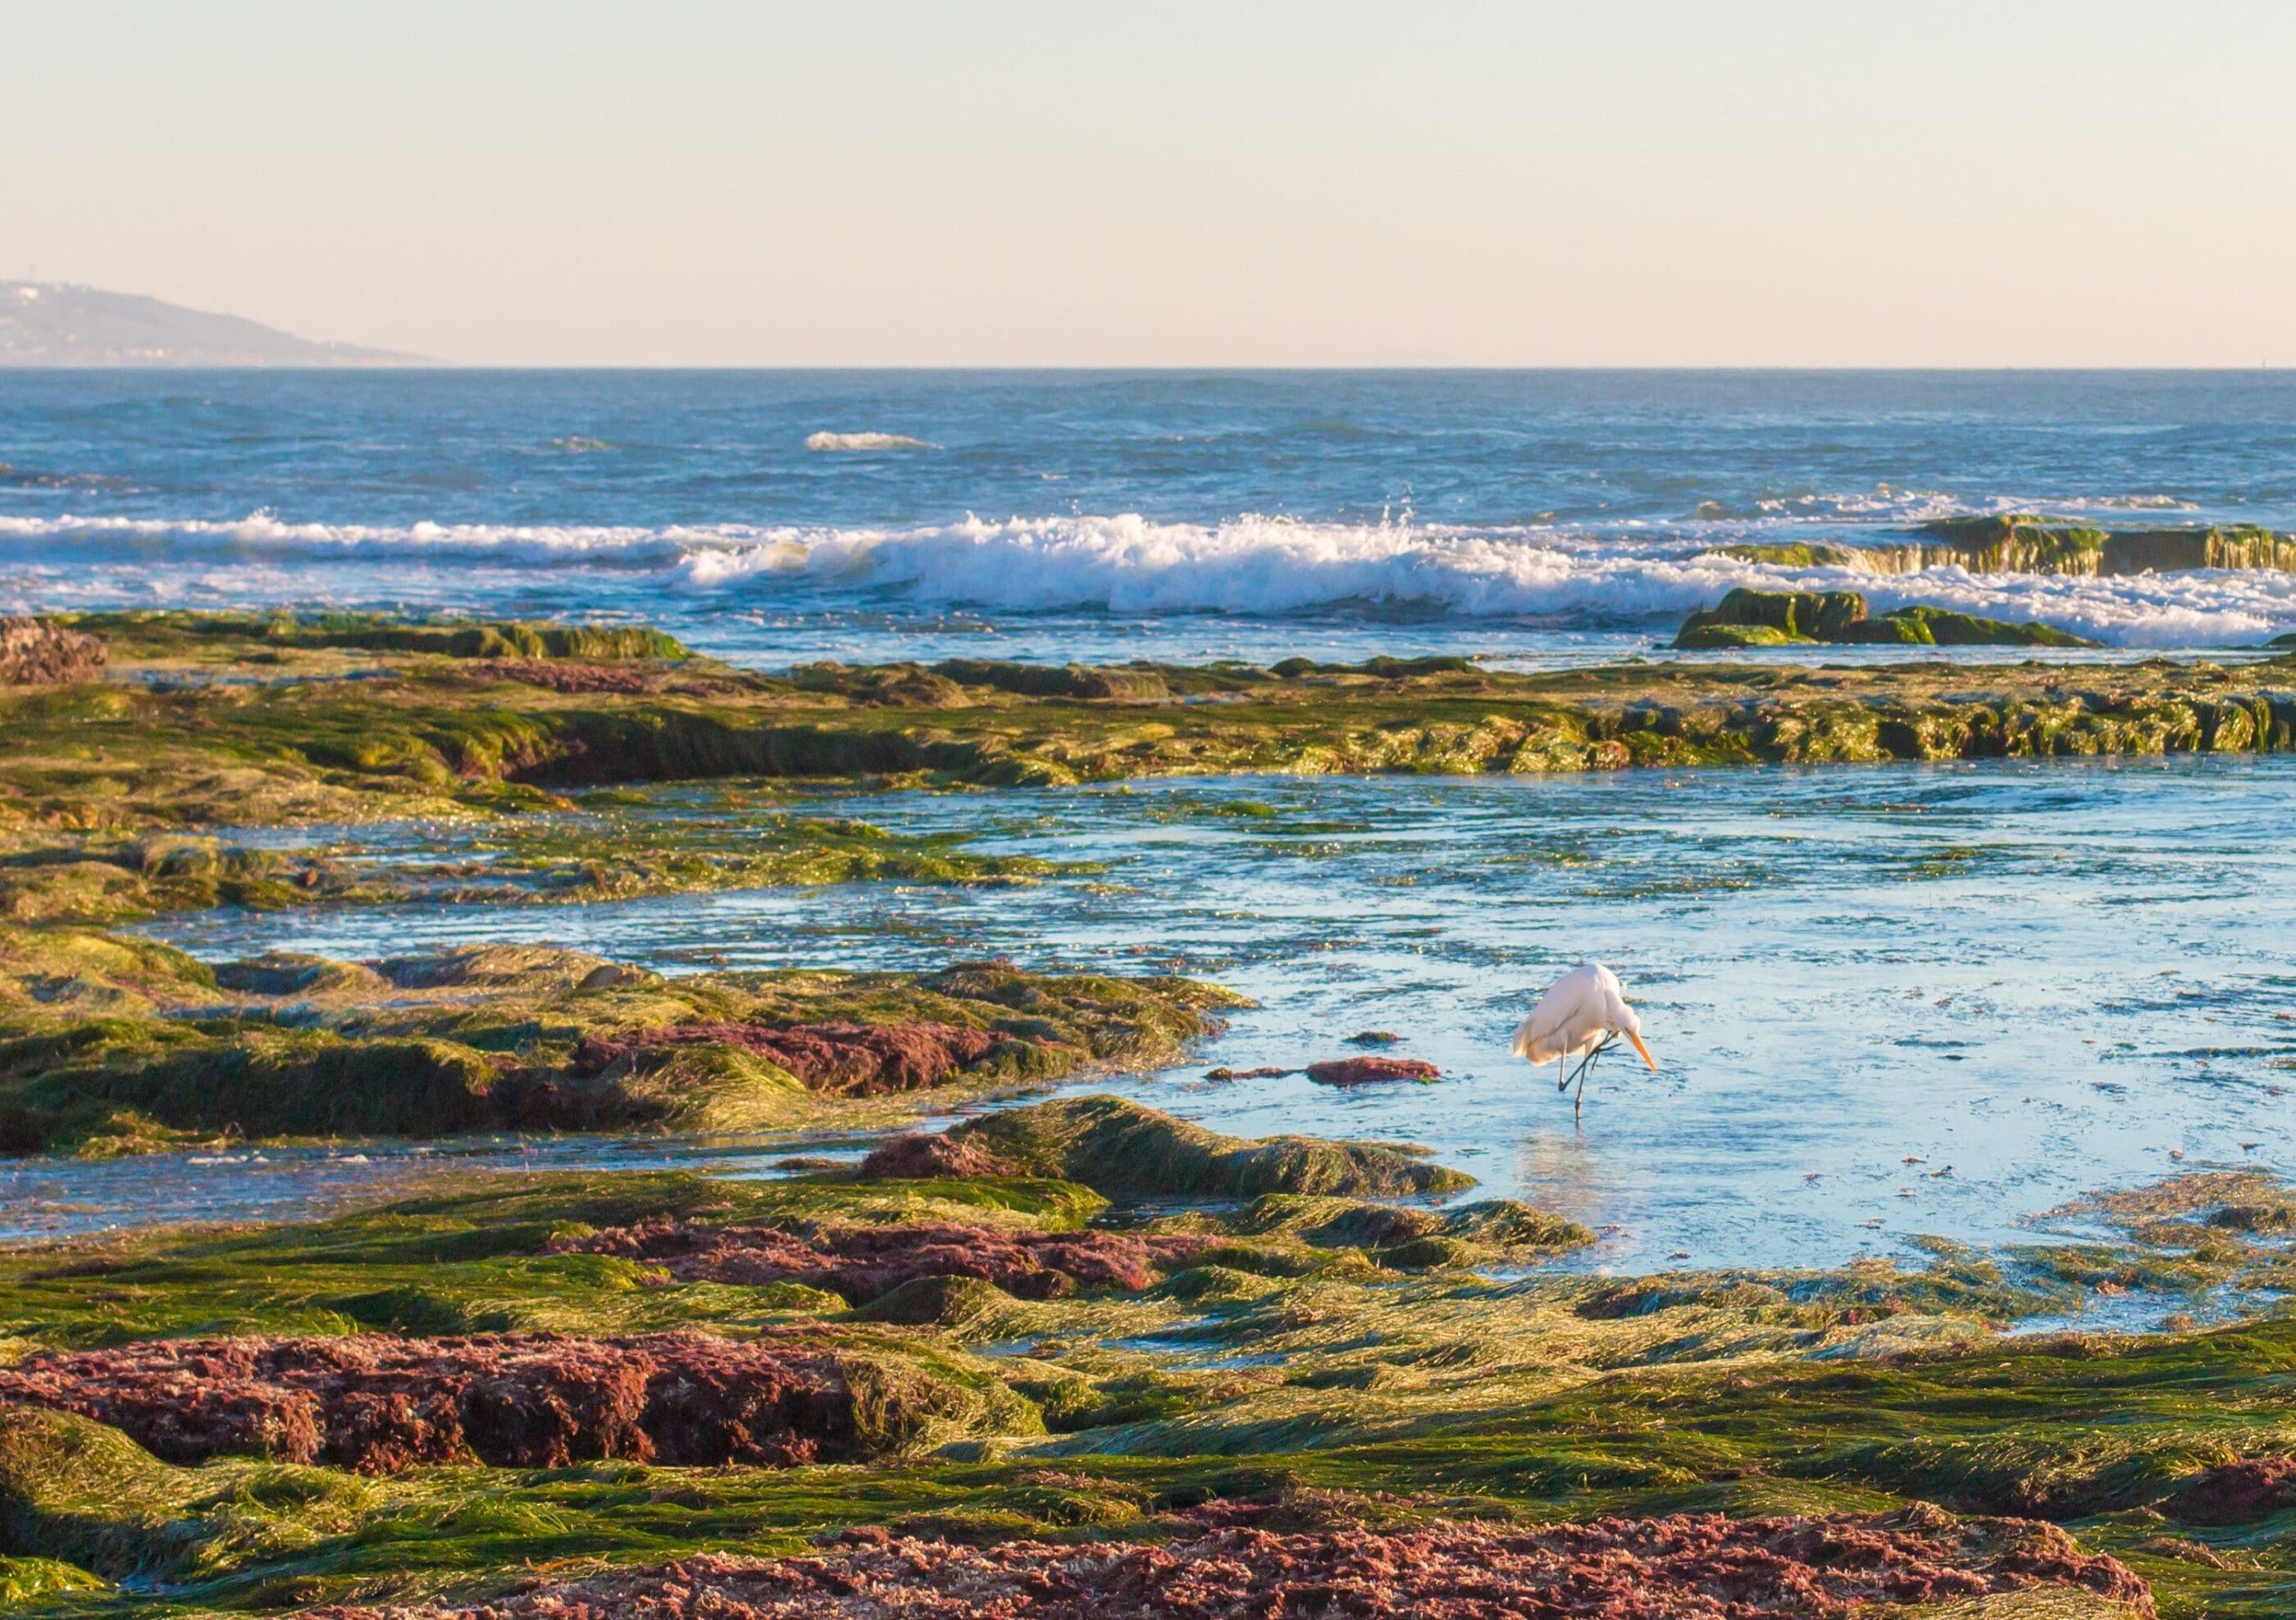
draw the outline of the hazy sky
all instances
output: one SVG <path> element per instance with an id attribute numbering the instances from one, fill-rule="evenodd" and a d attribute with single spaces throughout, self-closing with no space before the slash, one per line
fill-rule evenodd
<path id="1" fill-rule="evenodd" d="M 94 284 L 249 315 L 297 331 L 481 364 L 2296 364 L 2296 5 L 2272 1 L 1711 4 L 955 4 L 196 3 L 0 2 L 0 274 Z"/>

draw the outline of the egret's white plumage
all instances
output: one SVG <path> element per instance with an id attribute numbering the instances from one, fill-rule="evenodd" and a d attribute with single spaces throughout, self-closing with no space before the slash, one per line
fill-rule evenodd
<path id="1" fill-rule="evenodd" d="M 1515 1033 L 1513 1052 L 1537 1065 L 1554 1060 L 1565 1067 L 1572 1058 L 1580 1059 L 1581 1095 L 1586 1066 L 1614 1036 L 1624 1035 L 1653 1072 L 1656 1063 L 1642 1040 L 1638 1019 L 1626 1002 L 1620 983 L 1611 970 L 1598 962 L 1585 962 L 1570 970 L 1548 990 Z M 1567 1070 L 1561 1084 L 1569 1086 Z"/>

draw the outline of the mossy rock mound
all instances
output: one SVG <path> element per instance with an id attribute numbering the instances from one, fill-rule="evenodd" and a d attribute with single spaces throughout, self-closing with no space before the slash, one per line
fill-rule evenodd
<path id="1" fill-rule="evenodd" d="M 1850 626 L 1846 634 L 1835 639 L 1852 643 L 1869 642 L 1947 646 L 2039 646 L 2070 648 L 2095 647 L 2100 643 L 2038 621 L 2002 621 L 1936 607 L 1915 605 L 1891 610 L 1880 618 Z"/>
<path id="2" fill-rule="evenodd" d="M 284 610 L 270 614 L 132 611 L 62 615 L 57 621 L 94 634 L 109 646 L 132 656 L 165 656 L 203 642 L 248 641 L 279 649 L 342 650 L 429 655 L 462 659 L 509 659 L 606 662 L 689 659 L 693 654 L 667 633 L 644 626 L 459 619 L 410 621 L 390 615 L 351 613 L 297 614 Z"/>
<path id="3" fill-rule="evenodd" d="M 932 673 L 964 686 L 984 687 L 1029 697 L 1155 701 L 1169 697 L 1169 688 L 1162 674 L 1152 668 L 1136 669 L 1079 665 L 1053 666 L 979 659 L 948 659 L 932 667 Z"/>
<path id="4" fill-rule="evenodd" d="M 1767 625 L 1743 625 L 1708 624 L 1685 626 L 1672 645 L 1678 650 L 1722 650 L 1764 647 L 1812 645 L 1811 638 L 1796 635 Z"/>
<path id="5" fill-rule="evenodd" d="M 116 1428 L 70 1413 L 0 1403 L 0 1549 L 44 1561 L 52 1559 L 116 1576 L 144 1567 L 160 1550 L 153 1537 L 164 1532 L 192 1482 L 191 1477 L 159 1460 Z M 180 1533 L 188 1540 L 198 1527 L 181 1525 Z M 25 1572 L 28 1580 L 43 1572 Z"/>
<path id="6" fill-rule="evenodd" d="M 1826 543 L 1741 544 L 1718 547 L 1714 554 L 1759 565 L 1800 569 L 1860 566 L 1862 560 L 1858 552 L 1850 547 L 1828 544 Z"/>
<path id="7" fill-rule="evenodd" d="M 847 1313 L 852 1320 L 911 1326 L 961 1327 L 1018 1303 L 993 1283 L 980 1278 L 942 1275 L 916 1278 L 900 1284 L 865 1305 Z"/>
<path id="8" fill-rule="evenodd" d="M 1272 1191 L 1385 1195 L 1451 1191 L 1473 1185 L 1472 1177 L 1429 1161 L 1426 1149 L 1406 1144 L 1342 1141 L 1292 1135 L 1254 1141 L 1226 1136 L 1120 1098 L 1102 1095 L 1058 1100 L 996 1113 L 952 1126 L 950 1137 L 980 1144 L 1025 1174 L 1077 1182 L 1112 1199 L 1185 1198 L 1250 1198 Z"/>
<path id="9" fill-rule="evenodd" d="M 1682 625 L 1677 646 L 1696 645 L 1699 635 L 1710 631 L 1767 632 L 1770 638 L 1752 644 L 1835 640 L 1845 628 L 1866 618 L 1867 607 L 1865 597 L 1853 592 L 1763 592 L 1739 586 L 1729 591 L 1716 608 L 1693 613 Z"/>
<path id="10" fill-rule="evenodd" d="M 1899 608 L 1877 618 L 1869 618 L 1866 598 L 1856 592 L 1764 592 L 1737 586 L 1715 608 L 1693 613 L 1682 625 L 1674 645 L 1682 650 L 1806 644 L 1984 645 L 2086 647 L 2098 644 L 2042 623 L 1999 621 L 1924 604 Z"/>

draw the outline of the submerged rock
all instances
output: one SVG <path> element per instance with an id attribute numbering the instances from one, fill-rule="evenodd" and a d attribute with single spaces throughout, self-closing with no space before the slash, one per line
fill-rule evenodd
<path id="1" fill-rule="evenodd" d="M 811 1556 L 772 1560 L 713 1556 L 531 1589 L 474 1609 L 428 1604 L 396 1609 L 316 1611 L 340 1620 L 357 1615 L 545 1620 L 611 1614 L 621 1620 L 788 1620 L 832 1613 L 851 1619 L 952 1620 L 990 1613 L 1012 1620 L 1166 1620 L 1174 1616 L 1410 1616 L 1415 1620 L 1823 1620 L 2046 1587 L 2123 1603 L 2141 1616 L 2153 1612 L 2147 1584 L 2114 1558 L 2083 1554 L 2060 1530 L 2017 1520 L 1956 1520 L 1943 1513 L 1740 1519 L 1703 1513 L 1520 1529 L 1437 1520 L 1387 1532 L 1346 1524 L 1290 1531 L 1281 1508 L 1218 1505 L 1172 1516 L 1173 1538 L 1159 1544 L 1008 1542 L 985 1547 L 900 1536 L 881 1529 L 846 1530 Z"/>
<path id="2" fill-rule="evenodd" d="M 1392 1081 L 1431 1082 L 1440 1076 L 1439 1067 L 1426 1060 L 1376 1056 L 1365 1056 L 1323 1061 L 1309 1065 L 1305 1071 L 1308 1078 L 1318 1084 L 1344 1087 Z"/>

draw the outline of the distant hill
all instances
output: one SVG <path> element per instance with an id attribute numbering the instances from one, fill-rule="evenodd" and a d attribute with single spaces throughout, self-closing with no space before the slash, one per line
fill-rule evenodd
<path id="1" fill-rule="evenodd" d="M 422 364 L 421 357 L 344 344 L 310 341 L 240 317 L 183 308 L 154 299 L 64 284 L 0 281 L 0 367 L 13 366 L 368 366 Z"/>

